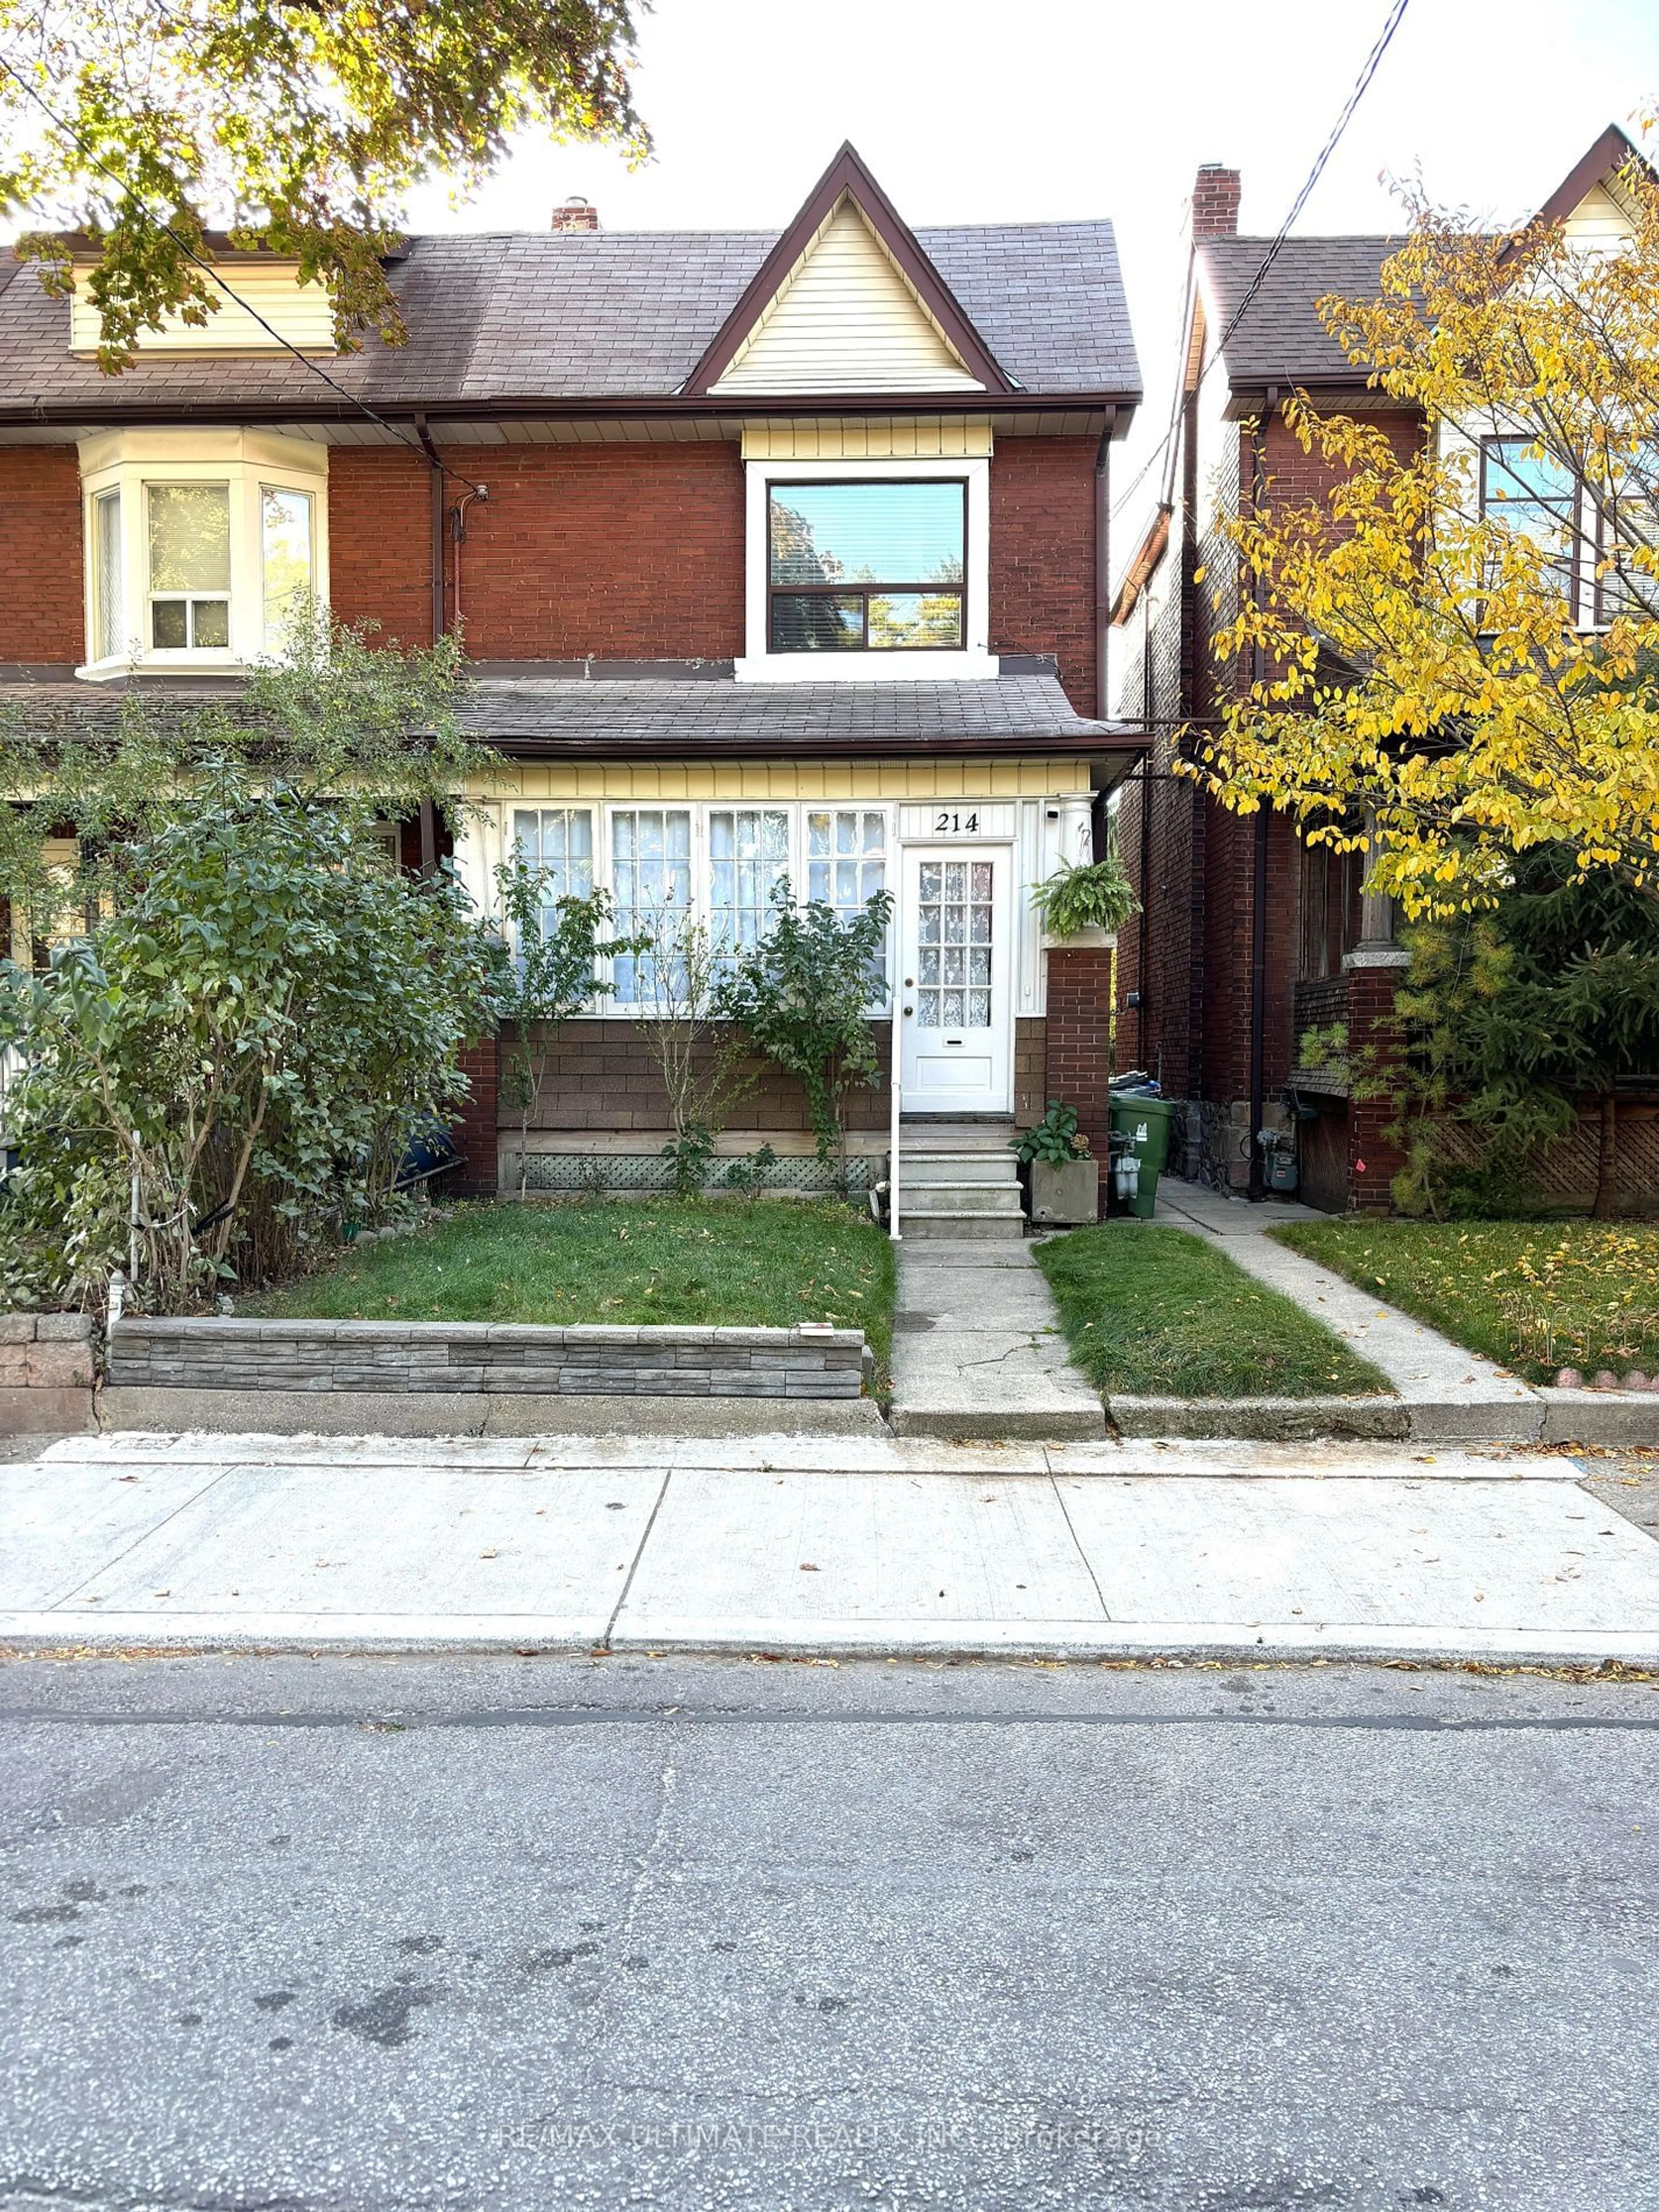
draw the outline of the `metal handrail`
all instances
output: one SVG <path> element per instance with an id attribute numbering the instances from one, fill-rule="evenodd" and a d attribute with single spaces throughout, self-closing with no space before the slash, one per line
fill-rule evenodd
<path id="1" fill-rule="evenodd" d="M 896 943 L 893 975 L 890 1081 L 890 1109 L 889 1187 L 889 1239 L 896 1243 L 902 1240 L 900 1222 L 900 1139 L 902 1091 L 902 993 L 899 988 L 897 947 Z"/>

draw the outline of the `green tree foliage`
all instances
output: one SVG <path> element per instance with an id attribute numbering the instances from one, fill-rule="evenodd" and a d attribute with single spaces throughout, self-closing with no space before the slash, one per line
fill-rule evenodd
<path id="1" fill-rule="evenodd" d="M 1581 878 L 1572 848 L 1537 847 L 1515 860 L 1510 883 L 1491 909 L 1418 924 L 1406 933 L 1413 964 L 1395 1008 L 1413 1040 L 1404 1070 L 1372 1073 L 1368 1087 L 1392 1090 L 1401 1108 L 1396 1131 L 1408 1159 L 1395 1194 L 1408 1210 L 1439 1212 L 1457 1200 L 1514 1201 L 1542 1148 L 1593 1113 L 1599 1132 L 1595 1218 L 1614 1214 L 1620 1200 L 1618 1083 L 1625 1078 L 1659 1074 L 1659 904 L 1607 870 Z M 1475 1176 L 1460 1178 L 1445 1135 L 1449 1124 L 1474 1137 L 1481 1165 Z"/>
<path id="2" fill-rule="evenodd" d="M 880 960 L 894 901 L 885 890 L 874 894 L 860 914 L 844 921 L 830 905 L 815 902 L 796 908 L 786 878 L 774 888 L 775 919 L 761 941 L 735 954 L 720 994 L 720 1011 L 743 1029 L 764 1056 L 800 1080 L 805 1091 L 820 1160 L 837 1152 L 846 1177 L 845 1135 L 841 1116 L 842 1100 L 854 1084 L 875 1085 L 880 1071 L 869 1009 L 880 988 Z"/>
<path id="3" fill-rule="evenodd" d="M 0 968 L 0 1032 L 25 1063 L 8 1093 L 8 1136 L 22 1162 L 0 1199 L 13 1268 L 9 1294 L 39 1301 L 96 1299 L 112 1266 L 131 1267 L 143 1300 L 161 1310 L 186 1309 L 225 1278 L 290 1272 L 326 1229 L 370 1217 L 386 1204 L 410 1138 L 423 1123 L 453 1114 L 466 1090 L 458 1052 L 488 1005 L 492 953 L 450 877 L 416 883 L 392 869 L 361 808 L 307 799 L 227 762 L 210 764 L 186 810 L 121 848 L 119 896 L 40 972 Z"/>
<path id="4" fill-rule="evenodd" d="M 130 362 L 137 336 L 173 310 L 201 326 L 220 308 L 225 295 L 197 263 L 210 228 L 228 228 L 234 244 L 297 258 L 302 275 L 329 288 L 340 343 L 352 347 L 370 330 L 397 343 L 407 336 L 380 258 L 395 241 L 407 189 L 438 173 L 475 185 L 524 133 L 611 139 L 643 158 L 649 143 L 633 106 L 629 75 L 634 33 L 630 0 L 499 0 L 487 9 L 449 0 L 404 8 L 325 0 L 283 6 L 204 0 L 0 0 L 0 210 L 40 226 L 18 246 L 60 290 L 71 278 L 63 231 L 89 232 L 99 253 L 88 289 L 104 321 L 100 366 L 116 372 Z"/>

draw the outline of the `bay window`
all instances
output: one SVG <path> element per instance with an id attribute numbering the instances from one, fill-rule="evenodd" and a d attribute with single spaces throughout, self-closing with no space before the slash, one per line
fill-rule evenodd
<path id="1" fill-rule="evenodd" d="M 100 433 L 80 441 L 86 504 L 88 677 L 120 677 L 134 669 L 239 668 L 283 651 L 295 619 L 309 600 L 326 598 L 325 531 L 327 449 L 275 434 L 248 431 L 157 429 Z"/>

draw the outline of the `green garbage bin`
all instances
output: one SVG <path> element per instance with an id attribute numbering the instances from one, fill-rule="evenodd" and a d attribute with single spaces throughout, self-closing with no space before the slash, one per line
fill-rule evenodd
<path id="1" fill-rule="evenodd" d="M 1177 1110 L 1177 1102 L 1162 1097 L 1120 1094 L 1112 1097 L 1109 1122 L 1117 1143 L 1114 1145 L 1113 1192 L 1117 1188 L 1115 1169 L 1117 1158 L 1127 1156 L 1136 1161 L 1138 1174 L 1133 1195 L 1115 1201 L 1120 1208 L 1143 1218 L 1151 1218 L 1154 1211 L 1158 1176 L 1168 1158 L 1170 1127 Z"/>

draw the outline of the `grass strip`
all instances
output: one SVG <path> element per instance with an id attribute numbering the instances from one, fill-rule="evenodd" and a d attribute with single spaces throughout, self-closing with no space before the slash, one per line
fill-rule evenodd
<path id="1" fill-rule="evenodd" d="M 660 1200 L 459 1205 L 436 1211 L 430 1224 L 407 1236 L 353 1249 L 317 1273 L 270 1294 L 236 1302 L 239 1316 L 298 1318 L 573 1324 L 786 1327 L 804 1320 L 862 1328 L 884 1371 L 890 1352 L 894 1285 L 893 1249 L 882 1230 L 853 1208 L 832 1202 Z"/>
<path id="2" fill-rule="evenodd" d="M 1073 1358 L 1103 1394 L 1189 1398 L 1358 1396 L 1388 1392 L 1387 1380 L 1339 1338 L 1289 1300 L 1246 1275 L 1217 1248 L 1185 1231 L 1166 1226 L 1113 1222 L 1043 1243 L 1036 1256 L 1054 1293 Z"/>
<path id="3" fill-rule="evenodd" d="M 1549 1382 L 1564 1365 L 1584 1373 L 1659 1368 L 1659 1224 L 1573 1221 L 1429 1222 L 1345 1219 L 1284 1225 L 1270 1232 L 1290 1247 L 1531 1382 Z"/>

